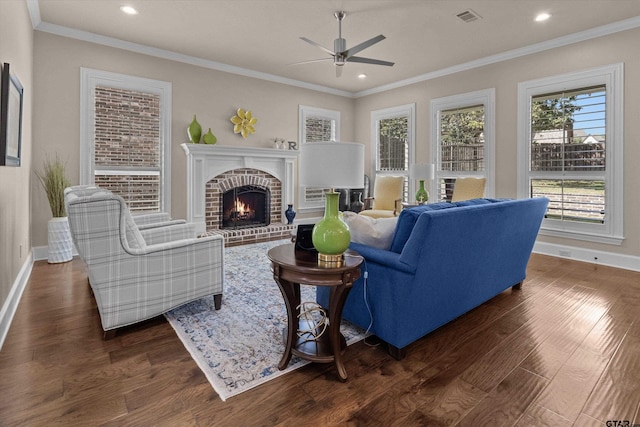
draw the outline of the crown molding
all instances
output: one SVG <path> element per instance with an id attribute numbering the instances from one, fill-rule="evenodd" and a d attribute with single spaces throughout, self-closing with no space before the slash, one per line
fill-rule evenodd
<path id="1" fill-rule="evenodd" d="M 266 73 L 209 60 L 149 46 L 100 35 L 55 24 L 40 21 L 34 28 L 39 31 L 74 39 L 111 47 L 146 55 L 229 73 L 302 88 L 326 93 L 351 98 L 355 97 L 352 92 L 345 91 Z M 38 0 L 27 0 L 34 3 Z M 32 22 L 34 16 L 32 12 Z"/>
<path id="2" fill-rule="evenodd" d="M 354 97 L 357 98 L 398 88 L 460 72 L 469 70 L 549 50 L 592 39 L 597 38 L 640 27 L 640 16 L 635 17 L 561 37 L 493 55 L 417 76 L 367 90 L 354 93 Z"/>
<path id="3" fill-rule="evenodd" d="M 26 0 L 28 10 L 32 24 L 33 29 L 36 29 L 41 22 L 41 17 L 39 7 L 39 0 Z"/>
<path id="4" fill-rule="evenodd" d="M 235 66 L 188 55 L 91 33 L 41 21 L 39 6 L 39 0 L 26 0 L 27 5 L 34 30 L 125 50 L 133 52 L 211 69 L 282 84 L 350 98 L 358 98 L 469 70 L 525 56 L 640 27 L 640 16 L 635 17 L 538 43 L 521 48 L 511 50 L 431 72 L 359 92 L 353 92 L 341 90 Z"/>

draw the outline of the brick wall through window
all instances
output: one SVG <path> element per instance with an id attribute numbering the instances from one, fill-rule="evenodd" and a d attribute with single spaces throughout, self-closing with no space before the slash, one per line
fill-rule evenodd
<path id="1" fill-rule="evenodd" d="M 95 137 L 94 150 L 95 172 L 95 184 L 108 189 L 124 198 L 132 211 L 159 211 L 161 206 L 160 178 L 162 171 L 160 128 L 160 95 L 123 89 L 97 86 L 95 90 Z"/>

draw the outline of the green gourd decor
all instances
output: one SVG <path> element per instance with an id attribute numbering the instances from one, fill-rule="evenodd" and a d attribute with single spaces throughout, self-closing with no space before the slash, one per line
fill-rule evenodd
<path id="1" fill-rule="evenodd" d="M 208 132 L 204 135 L 202 139 L 205 144 L 216 144 L 217 140 L 216 136 L 212 133 L 211 128 L 209 128 Z"/>

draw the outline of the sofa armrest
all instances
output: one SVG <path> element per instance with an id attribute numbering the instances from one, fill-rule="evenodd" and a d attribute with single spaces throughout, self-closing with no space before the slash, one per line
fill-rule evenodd
<path id="1" fill-rule="evenodd" d="M 365 260 L 365 262 L 371 262 L 406 273 L 414 274 L 416 270 L 416 266 L 412 266 L 400 261 L 400 254 L 366 245 L 358 243 L 352 242 L 349 248 L 359 253 Z"/>
<path id="2" fill-rule="evenodd" d="M 213 241 L 220 240 L 224 246 L 224 238 L 220 235 L 210 235 L 212 236 L 198 237 L 192 237 L 184 239 L 172 240 L 164 242 L 159 242 L 140 248 L 133 248 L 128 251 L 129 254 L 136 256 L 146 255 L 159 252 L 166 252 L 168 257 L 172 251 L 180 251 L 190 247 L 197 252 L 199 247 L 207 247 L 211 245 Z"/>
<path id="3" fill-rule="evenodd" d="M 153 212 L 155 213 L 136 214 L 132 214 L 132 219 L 133 217 L 135 223 L 139 226 L 145 224 L 149 224 L 154 223 L 171 221 L 171 218 L 168 213 L 164 212 Z"/>
<path id="4" fill-rule="evenodd" d="M 146 230 L 165 227 L 169 226 L 182 224 L 186 224 L 186 220 L 182 219 L 176 219 L 178 220 L 173 220 L 158 222 L 145 223 L 141 224 L 136 223 L 137 226 L 139 230 Z"/>
<path id="5" fill-rule="evenodd" d="M 372 209 L 372 205 L 374 198 L 372 197 L 365 197 L 365 199 L 363 201 L 363 210 L 367 210 Z"/>
<path id="6" fill-rule="evenodd" d="M 399 213 L 402 209 L 402 198 L 399 198 L 394 200 L 394 207 L 393 214 L 394 216 L 398 216 Z"/>
<path id="7" fill-rule="evenodd" d="M 164 243 L 177 240 L 192 239 L 196 237 L 196 234 L 194 225 L 189 223 L 177 223 L 179 224 L 169 225 L 161 227 L 157 227 L 146 229 L 141 229 L 140 232 L 147 246 Z"/>
<path id="8" fill-rule="evenodd" d="M 147 224 L 136 224 L 138 228 L 138 230 L 149 230 L 153 228 L 158 228 L 171 226 L 172 225 L 185 224 L 188 222 L 183 219 L 172 219 L 171 221 L 157 222 L 151 222 Z"/>

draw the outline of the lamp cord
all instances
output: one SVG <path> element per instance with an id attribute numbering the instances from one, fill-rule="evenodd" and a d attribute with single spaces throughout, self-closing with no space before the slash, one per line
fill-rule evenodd
<path id="1" fill-rule="evenodd" d="M 363 281 L 363 297 L 366 308 L 370 318 L 370 322 L 365 332 L 365 337 L 364 341 L 365 345 L 373 347 L 380 345 L 380 341 L 370 342 L 367 341 L 368 335 L 373 325 L 373 316 L 368 300 L 368 294 L 367 290 L 368 286 L 368 269 L 366 261 L 362 256 L 364 268 Z M 348 254 L 343 254 L 346 256 L 350 256 L 355 257 L 354 255 Z"/>

